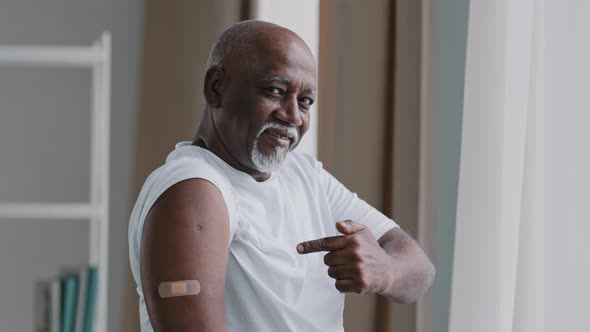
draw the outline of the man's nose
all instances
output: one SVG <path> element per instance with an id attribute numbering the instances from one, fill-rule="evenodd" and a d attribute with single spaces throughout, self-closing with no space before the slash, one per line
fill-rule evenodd
<path id="1" fill-rule="evenodd" d="M 281 109 L 277 110 L 276 117 L 281 120 L 295 126 L 302 126 L 302 118 L 297 98 L 296 96 L 290 96 L 285 98 L 281 104 Z"/>

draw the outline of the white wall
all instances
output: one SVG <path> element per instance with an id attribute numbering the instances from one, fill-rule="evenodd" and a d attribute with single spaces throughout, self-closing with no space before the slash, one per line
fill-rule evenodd
<path id="1" fill-rule="evenodd" d="M 0 68 L 0 201 L 88 201 L 89 161 L 90 95 L 90 72 L 79 69 L 59 70 L 55 69 L 21 70 Z M 131 173 L 136 115 L 136 100 L 142 5 L 140 0 L 122 1 L 111 0 L 95 1 L 55 0 L 3 0 L 0 8 L 0 44 L 50 44 L 87 45 L 96 39 L 104 29 L 111 31 L 113 43 L 112 63 L 111 168 L 111 206 L 109 298 L 109 331 L 120 331 L 122 296 L 128 270 L 127 239 L 127 227 L 130 199 Z M 55 274 L 60 266 L 86 262 L 88 255 L 88 225 L 86 221 L 49 221 L 45 224 L 22 221 L 0 220 L 0 331 L 33 331 L 33 293 L 34 281 Z"/>
<path id="2" fill-rule="evenodd" d="M 590 41 L 588 37 L 590 2 L 581 0 L 545 1 L 545 66 L 546 70 L 545 89 L 545 153 L 546 191 L 545 288 L 545 331 L 588 331 L 590 324 L 589 304 L 590 290 L 588 283 L 590 279 L 590 212 L 588 208 L 590 200 L 590 101 L 589 97 L 590 85 Z"/>

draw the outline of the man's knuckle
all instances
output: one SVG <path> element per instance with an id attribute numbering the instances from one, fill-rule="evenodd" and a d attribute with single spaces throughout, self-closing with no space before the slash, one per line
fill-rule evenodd
<path id="1" fill-rule="evenodd" d="M 338 276 L 336 272 L 332 272 L 331 276 L 330 277 L 335 280 L 339 279 L 338 278 Z"/>
<path id="2" fill-rule="evenodd" d="M 362 260 L 362 256 L 359 251 L 353 251 L 352 255 L 351 255 L 354 262 L 356 263 L 360 263 Z"/>

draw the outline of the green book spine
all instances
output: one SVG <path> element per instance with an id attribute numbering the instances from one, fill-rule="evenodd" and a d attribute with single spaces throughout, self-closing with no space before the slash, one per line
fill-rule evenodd
<path id="1" fill-rule="evenodd" d="M 79 288 L 77 304 L 76 313 L 76 319 L 75 332 L 84 332 L 84 318 L 85 312 L 86 298 L 88 291 L 88 267 L 87 265 L 80 268 L 79 273 Z"/>
<path id="2" fill-rule="evenodd" d="M 98 282 L 98 271 L 96 267 L 89 267 L 87 275 L 87 289 L 86 300 L 83 329 L 84 332 L 92 332 L 94 323 L 94 319 L 96 307 L 97 298 Z"/>
<path id="3" fill-rule="evenodd" d="M 76 305 L 78 294 L 78 279 L 77 275 L 65 275 L 61 280 L 62 287 L 61 316 L 61 332 L 74 332 L 75 323 Z"/>

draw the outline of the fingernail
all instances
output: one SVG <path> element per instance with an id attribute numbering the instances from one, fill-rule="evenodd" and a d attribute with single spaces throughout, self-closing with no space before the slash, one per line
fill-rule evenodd
<path id="1" fill-rule="evenodd" d="M 298 254 L 299 253 L 303 253 L 303 246 L 302 244 L 298 244 L 297 247 Z"/>

